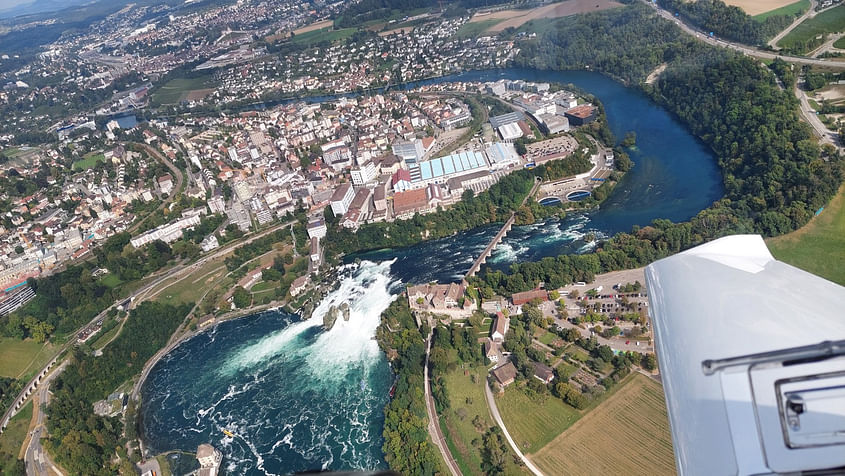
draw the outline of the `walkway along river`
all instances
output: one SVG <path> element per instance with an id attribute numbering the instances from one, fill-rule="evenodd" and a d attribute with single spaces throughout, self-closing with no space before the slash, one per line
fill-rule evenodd
<path id="1" fill-rule="evenodd" d="M 385 468 L 381 447 L 384 406 L 392 379 L 387 362 L 373 338 L 381 314 L 407 283 L 459 280 L 501 227 L 493 225 L 404 249 L 384 250 L 359 255 L 361 265 L 349 264 L 343 270 L 339 289 L 324 298 L 309 321 L 281 312 L 267 312 L 220 324 L 182 343 L 153 368 L 142 388 L 142 430 L 147 446 L 157 451 L 177 449 L 193 451 L 199 443 L 210 442 L 223 451 L 227 469 L 233 474 L 275 474 L 314 469 Z M 582 237 L 589 232 L 608 235 L 664 217 L 678 222 L 689 218 L 722 196 L 720 176 L 712 155 L 674 119 L 640 93 L 595 73 L 511 69 L 468 73 L 430 81 L 486 81 L 504 78 L 571 83 L 597 96 L 603 102 L 612 131 L 620 138 L 630 129 L 637 133 L 638 146 L 629 152 L 636 164 L 598 211 L 527 226 L 513 227 L 487 264 L 503 268 L 513 262 L 590 249 Z M 331 304 L 349 303 L 350 321 L 339 319 L 330 332 L 321 329 L 322 316 Z M 236 437 L 223 436 L 224 427 Z"/>

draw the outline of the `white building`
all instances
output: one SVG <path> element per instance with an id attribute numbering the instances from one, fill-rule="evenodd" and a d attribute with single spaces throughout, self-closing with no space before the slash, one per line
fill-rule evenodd
<path id="1" fill-rule="evenodd" d="M 307 226 L 307 231 L 309 238 L 316 238 L 320 239 L 326 236 L 327 232 L 327 228 L 323 220 L 318 220 L 310 222 Z"/>
<path id="2" fill-rule="evenodd" d="M 354 197 L 354 193 L 352 185 L 348 183 L 344 183 L 336 189 L 331 199 L 331 207 L 335 216 L 340 216 L 346 213 Z"/>
<path id="3" fill-rule="evenodd" d="M 180 238 L 183 234 L 182 230 L 188 228 L 198 225 L 201 219 L 199 214 L 194 214 L 165 225 L 160 226 L 130 240 L 132 247 L 139 248 L 154 241 L 159 240 L 170 243 Z"/>
<path id="4" fill-rule="evenodd" d="M 356 167 L 351 170 L 352 181 L 355 186 L 362 186 L 370 182 L 376 178 L 377 172 L 375 165 L 371 162 L 367 162 L 364 164 Z"/>
<path id="5" fill-rule="evenodd" d="M 196 471 L 197 476 L 217 476 L 222 460 L 222 453 L 211 445 L 207 444 L 202 444 L 198 446 L 196 455 L 200 465 L 200 469 Z"/>
<path id="6" fill-rule="evenodd" d="M 392 146 L 393 154 L 399 157 L 408 164 L 417 163 L 423 159 L 425 152 L 421 139 L 415 139 L 414 141 L 408 142 L 397 143 Z"/>

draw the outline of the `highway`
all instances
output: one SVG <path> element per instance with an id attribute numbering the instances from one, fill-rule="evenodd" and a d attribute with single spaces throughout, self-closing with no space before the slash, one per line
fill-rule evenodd
<path id="1" fill-rule="evenodd" d="M 763 50 L 746 45 L 721 39 L 717 37 L 710 37 L 708 33 L 689 25 L 671 13 L 648 1 L 644 0 L 648 5 L 652 6 L 659 15 L 674 23 L 680 28 L 687 33 L 710 45 L 722 48 L 732 49 L 746 55 L 760 59 L 772 60 L 779 58 L 791 63 L 802 65 L 818 66 L 841 71 L 845 70 L 845 62 L 831 61 L 824 59 L 809 58 L 805 57 L 780 54 L 773 52 Z"/>

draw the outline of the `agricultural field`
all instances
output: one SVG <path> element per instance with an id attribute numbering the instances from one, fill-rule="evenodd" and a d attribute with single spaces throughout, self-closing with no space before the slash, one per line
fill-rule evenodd
<path id="1" fill-rule="evenodd" d="M 759 21 L 763 21 L 770 17 L 777 16 L 785 16 L 796 17 L 807 11 L 810 7 L 810 0 L 802 0 L 792 3 L 787 3 L 791 0 L 786 0 L 775 2 L 764 0 L 749 1 L 745 0 L 730 0 L 727 4 L 739 6 Z M 738 3 L 749 3 L 747 10 Z M 751 11 L 759 11 L 759 13 L 751 13 Z M 788 4 L 779 7 L 784 3 Z"/>
<path id="2" fill-rule="evenodd" d="M 778 46 L 787 49 L 804 49 L 802 45 L 817 36 L 832 33 L 845 31 L 845 5 L 840 5 L 817 15 L 813 18 L 809 18 L 797 26 L 778 43 Z"/>
<path id="3" fill-rule="evenodd" d="M 53 345 L 49 343 L 38 343 L 31 339 L 21 340 L 6 337 L 0 339 L 0 376 L 20 379 L 25 376 L 30 369 L 39 369 L 50 360 L 53 352 Z"/>
<path id="4" fill-rule="evenodd" d="M 479 36 L 483 36 L 484 32 L 495 25 L 505 20 L 504 19 L 496 18 L 486 18 L 479 21 L 471 21 L 464 24 L 459 28 L 455 35 L 457 38 L 471 38 Z"/>
<path id="5" fill-rule="evenodd" d="M 210 75 L 205 75 L 195 78 L 179 78 L 173 79 L 155 90 L 152 95 L 151 102 L 154 105 L 169 104 L 176 104 L 181 101 L 197 99 L 198 95 L 206 95 L 213 90 L 214 83 Z"/>
<path id="6" fill-rule="evenodd" d="M 787 9 L 793 10 L 800 6 L 801 2 L 806 2 L 805 9 L 809 7 L 809 0 L 804 0 L 796 2 L 793 0 L 724 0 L 727 5 L 739 7 L 749 15 L 756 18 L 759 17 L 788 14 Z"/>
<path id="7" fill-rule="evenodd" d="M 496 403 L 505 424 L 512 437 L 523 453 L 534 453 L 538 451 L 578 420 L 581 416 L 580 412 L 549 393 L 544 396 L 539 396 L 532 399 L 514 384 L 505 389 L 502 395 L 496 397 Z"/>
<path id="8" fill-rule="evenodd" d="M 331 42 L 342 40 L 352 36 L 357 30 L 354 28 L 346 28 L 340 29 L 324 28 L 309 31 L 301 34 L 296 34 L 289 40 L 293 43 L 306 45 L 310 45 L 322 42 L 324 41 Z"/>
<path id="9" fill-rule="evenodd" d="M 104 162 L 105 158 L 103 154 L 99 153 L 100 154 L 94 154 L 88 155 L 82 159 L 74 162 L 72 166 L 74 170 L 86 170 L 92 168 L 96 166 L 97 162 Z"/>
<path id="10" fill-rule="evenodd" d="M 468 370 L 466 376 L 461 368 L 447 374 L 444 378 L 451 408 L 441 414 L 441 427 L 451 452 L 464 475 L 483 475 L 481 455 L 482 448 L 480 443 L 483 439 L 484 432 L 494 424 L 488 410 L 484 390 L 485 380 L 487 372 L 486 367 L 475 367 Z M 527 474 L 523 469 L 516 466 L 510 461 L 505 474 Z M 479 431 L 472 421 L 480 422 L 483 429 Z M 473 446 L 474 439 L 479 446 Z M 475 382 L 471 379 L 475 376 Z"/>
<path id="11" fill-rule="evenodd" d="M 333 20 L 322 20 L 324 21 L 315 22 L 297 29 L 293 31 L 294 35 L 300 35 L 311 31 L 327 29 L 333 25 Z"/>
<path id="12" fill-rule="evenodd" d="M 499 20 L 487 28 L 485 32 L 496 34 L 510 27 L 517 28 L 532 20 L 556 18 L 582 13 L 597 11 L 622 6 L 618 2 L 611 0 L 568 0 L 561 2 L 555 3 L 540 7 L 524 10 L 505 10 L 484 14 L 475 14 L 469 22 L 486 22 L 492 20 Z"/>
<path id="13" fill-rule="evenodd" d="M 845 286 L 845 266 L 841 266 L 845 259 L 845 185 L 843 185 L 835 196 L 822 212 L 803 227 L 791 233 L 768 240 L 769 249 L 776 258 L 787 263 Z"/>
<path id="14" fill-rule="evenodd" d="M 667 412 L 661 385 L 651 379 L 640 374 L 635 374 L 618 391 L 529 458 L 547 475 L 580 474 L 586 467 L 594 474 L 665 475 L 676 474 Z"/>
<path id="15" fill-rule="evenodd" d="M 32 417 L 33 407 L 31 399 L 11 420 L 7 428 L 0 436 L 0 473 L 7 474 L 17 474 L 8 471 L 4 471 L 3 463 L 11 465 L 18 456 L 27 434 Z"/>

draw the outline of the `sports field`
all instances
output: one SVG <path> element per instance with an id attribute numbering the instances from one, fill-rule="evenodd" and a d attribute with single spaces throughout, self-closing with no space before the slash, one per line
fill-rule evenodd
<path id="1" fill-rule="evenodd" d="M 589 468 L 588 474 L 661 475 L 675 474 L 675 466 L 667 414 L 662 388 L 660 384 L 640 374 L 636 374 L 624 386 L 530 458 L 545 475 L 585 474 L 584 468 Z"/>
<path id="2" fill-rule="evenodd" d="M 768 240 L 768 245 L 773 255 L 780 260 L 845 286 L 845 183 L 822 213 L 815 217 L 803 227 L 791 233 Z"/>
<path id="3" fill-rule="evenodd" d="M 804 13 L 810 6 L 810 0 L 799 0 L 799 1 L 756 14 L 751 14 L 755 20 L 762 21 L 770 17 L 777 16 L 786 16 L 795 17 Z M 770 2 L 764 1 L 758 3 L 766 3 L 766 5 L 761 7 L 766 8 L 775 7 L 781 2 Z"/>
<path id="4" fill-rule="evenodd" d="M 778 46 L 789 49 L 794 47 L 798 48 L 807 41 L 821 35 L 832 33 L 845 31 L 845 5 L 840 5 L 817 15 L 813 18 L 809 18 L 797 26 L 778 43 Z"/>

